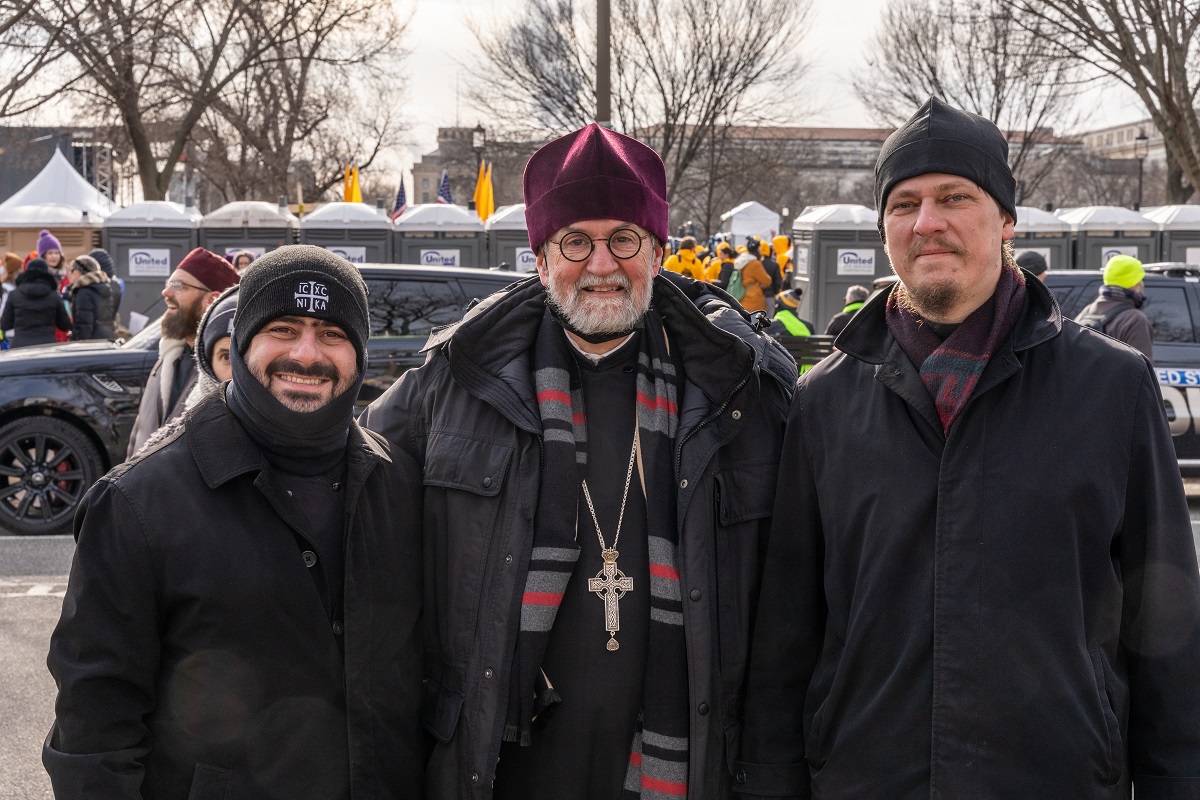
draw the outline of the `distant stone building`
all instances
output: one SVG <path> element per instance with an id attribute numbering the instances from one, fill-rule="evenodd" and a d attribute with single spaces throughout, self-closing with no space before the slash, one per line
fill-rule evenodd
<path id="1" fill-rule="evenodd" d="M 413 188 L 409 203 L 435 203 L 437 199 L 442 170 L 447 170 L 454 202 L 465 207 L 472 202 L 481 158 L 492 164 L 493 193 L 496 207 L 522 202 L 521 176 L 528 158 L 546 140 L 517 142 L 492 140 L 483 129 L 483 147 L 477 151 L 474 146 L 476 135 L 481 128 L 447 127 L 438 129 L 436 150 L 419 157 L 412 169 Z"/>

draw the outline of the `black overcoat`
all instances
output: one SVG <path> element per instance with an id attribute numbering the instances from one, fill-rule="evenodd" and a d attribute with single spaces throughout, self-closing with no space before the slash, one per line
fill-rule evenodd
<path id="1" fill-rule="evenodd" d="M 353 422 L 347 449 L 344 619 L 330 619 L 310 570 L 322 568 L 291 518 L 297 510 L 273 484 L 273 472 L 217 391 L 191 410 L 179 434 L 109 473 L 91 489 L 76 517 L 77 548 L 60 622 L 52 637 L 48 662 L 59 687 L 55 721 L 42 755 L 58 798 L 226 798 L 352 798 L 356 800 L 421 797 L 424 748 L 419 722 L 421 687 L 421 559 L 419 477 L 411 460 Z"/>
<path id="2" fill-rule="evenodd" d="M 817 798 L 1127 800 L 1134 784 L 1138 800 L 1200 799 L 1200 584 L 1189 516 L 1157 381 L 1144 358 L 1133 349 L 1064 319 L 1043 284 L 1030 277 L 1025 308 L 1011 335 L 991 358 L 968 404 L 944 436 L 930 394 L 885 324 L 886 292 L 870 300 L 837 339 L 838 352 L 806 374 L 797 387 L 788 424 L 778 497 L 753 649 L 740 788 L 750 796 Z"/>

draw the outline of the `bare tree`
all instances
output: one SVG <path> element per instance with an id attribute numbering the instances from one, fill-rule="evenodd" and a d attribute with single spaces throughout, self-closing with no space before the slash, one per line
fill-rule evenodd
<path id="1" fill-rule="evenodd" d="M 1200 184 L 1200 122 L 1196 109 L 1200 87 L 1200 5 L 1194 0 L 1001 0 L 1008 6 L 1036 23 L 1030 26 L 1040 37 L 1068 49 L 1097 72 L 1131 88 L 1145 106 L 1154 125 L 1164 137 L 1164 143 L 1181 180 L 1167 179 L 1174 192 L 1173 202 L 1185 202 Z"/>
<path id="2" fill-rule="evenodd" d="M 713 140 L 714 130 L 761 115 L 762 106 L 792 94 L 806 70 L 795 50 L 809 26 L 811 0 L 615 0 L 612 7 L 613 85 L 613 126 L 648 141 L 661 154 L 667 167 L 669 196 L 673 199 L 684 175 Z M 474 29 L 485 66 L 479 82 L 470 89 L 470 97 L 496 124 L 542 136 L 569 131 L 593 120 L 595 111 L 595 30 L 589 15 L 592 5 L 569 0 L 531 0 L 512 23 L 486 29 L 477 24 Z"/>
<path id="3" fill-rule="evenodd" d="M 205 115 L 205 126 L 212 134 L 211 146 L 207 146 L 203 172 L 230 199 L 267 198 L 288 195 L 299 180 L 305 196 L 314 199 L 342 180 L 342 165 L 351 161 L 361 168 L 369 166 L 383 148 L 398 143 L 401 82 L 392 72 L 405 55 L 400 43 L 407 21 L 399 18 L 390 5 L 363 0 L 320 0 L 305 4 L 303 14 L 284 20 L 285 31 L 272 44 L 272 59 L 238 75 L 215 99 Z M 296 170 L 296 160 L 308 163 L 308 169 Z"/>
<path id="4" fill-rule="evenodd" d="M 1078 82 L 1070 55 L 1056 41 L 1041 35 L 1041 23 L 1001 0 L 890 0 L 868 50 L 878 54 L 867 59 L 867 67 L 852 79 L 856 94 L 881 125 L 898 126 L 932 95 L 994 121 L 1010 138 L 1010 162 L 1022 194 L 1032 194 L 1046 177 L 1062 151 L 1054 146 L 1053 128 L 1068 128 L 1074 125 L 1073 103 Z"/>
<path id="5" fill-rule="evenodd" d="M 28 24 L 31 12 L 41 0 L 0 0 L 0 98 L 0 117 L 16 116 L 34 109 L 62 90 L 51 77 L 51 69 L 66 55 L 59 43 L 59 38 L 70 19 L 68 9 L 57 8 L 44 26 L 35 27 Z"/>

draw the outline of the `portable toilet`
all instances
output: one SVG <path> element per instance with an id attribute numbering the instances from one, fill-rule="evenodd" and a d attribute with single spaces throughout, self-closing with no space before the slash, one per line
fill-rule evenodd
<path id="1" fill-rule="evenodd" d="M 321 206 L 300 221 L 300 242 L 325 248 L 356 264 L 371 263 L 388 263 L 392 261 L 392 244 L 391 221 L 384 211 L 359 202 L 332 202 Z"/>
<path id="2" fill-rule="evenodd" d="M 1102 269 L 1109 259 L 1116 255 L 1131 255 L 1144 262 L 1157 260 L 1158 254 L 1158 225 L 1138 212 L 1119 206 L 1089 206 L 1055 214 L 1071 226 L 1073 242 L 1072 251 L 1072 267 L 1078 269 Z"/>
<path id="3" fill-rule="evenodd" d="M 747 201 L 722 214 L 720 218 L 720 232 L 717 236 L 735 246 L 745 244 L 747 237 L 752 236 L 770 239 L 779 233 L 781 217 L 778 213 L 755 201 Z"/>
<path id="4" fill-rule="evenodd" d="M 393 259 L 398 263 L 435 266 L 486 267 L 486 257 L 483 224 L 477 215 L 456 204 L 414 204 L 394 222 Z"/>
<path id="5" fill-rule="evenodd" d="M 502 263 L 508 263 L 514 271 L 521 273 L 531 273 L 536 271 L 536 255 L 529 245 L 524 203 L 500 207 L 487 221 L 484 226 L 487 243 L 488 258 L 487 267 L 498 267 Z"/>
<path id="6" fill-rule="evenodd" d="M 198 226 L 202 216 L 196 208 L 165 201 L 147 201 L 129 206 L 116 212 L 106 220 L 103 230 L 103 246 L 113 259 L 116 275 L 125 283 L 119 312 L 122 321 L 128 326 L 131 311 L 154 319 L 166 309 L 161 294 L 166 280 L 184 256 L 198 245 Z"/>
<path id="7" fill-rule="evenodd" d="M 1147 218 L 1158 224 L 1160 233 L 1159 240 L 1160 247 L 1158 258 L 1163 261 L 1184 262 L 1200 266 L 1200 205 L 1172 205 L 1158 207 L 1143 213 Z"/>
<path id="8" fill-rule="evenodd" d="M 58 239 L 61 245 L 65 264 L 75 257 L 82 255 L 101 245 L 101 226 L 104 218 L 96 219 L 87 211 L 74 206 L 57 203 L 39 203 L 30 205 L 0 206 L 0 252 L 13 251 L 23 258 L 35 250 L 40 231 L 46 229 Z"/>
<path id="9" fill-rule="evenodd" d="M 878 229 L 876 210 L 852 203 L 807 207 L 793 222 L 793 287 L 803 291 L 799 316 L 812 322 L 816 328 L 816 333 L 823 333 L 831 317 L 843 310 L 846 291 L 852 285 L 862 285 L 870 289 L 874 278 L 892 273 Z"/>
<path id="10" fill-rule="evenodd" d="M 1052 213 L 1033 207 L 1017 206 L 1016 232 L 1012 241 L 1016 257 L 1031 251 L 1040 254 L 1046 261 L 1048 269 L 1070 269 L 1072 264 L 1071 253 L 1071 226 Z"/>
<path id="11" fill-rule="evenodd" d="M 234 201 L 213 211 L 203 217 L 200 223 L 199 238 L 200 246 L 231 259 L 236 252 L 247 251 L 258 257 L 273 249 L 295 243 L 299 219 L 289 211 L 285 202 L 277 205 L 261 201 Z"/>

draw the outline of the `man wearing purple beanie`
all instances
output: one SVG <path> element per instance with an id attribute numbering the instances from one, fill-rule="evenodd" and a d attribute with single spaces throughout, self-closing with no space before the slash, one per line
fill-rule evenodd
<path id="1" fill-rule="evenodd" d="M 659 272 L 668 214 L 664 166 L 652 148 L 594 124 L 549 143 L 531 157 L 524 174 L 526 218 L 539 273 L 484 300 L 458 324 L 430 339 L 427 364 L 406 374 L 366 411 L 363 422 L 412 455 L 424 469 L 427 656 L 426 728 L 436 741 L 427 772 L 427 797 L 604 800 L 643 797 L 714 798 L 728 795 L 752 615 L 772 508 L 783 420 L 796 377 L 794 362 L 729 297 L 705 284 Z"/>

